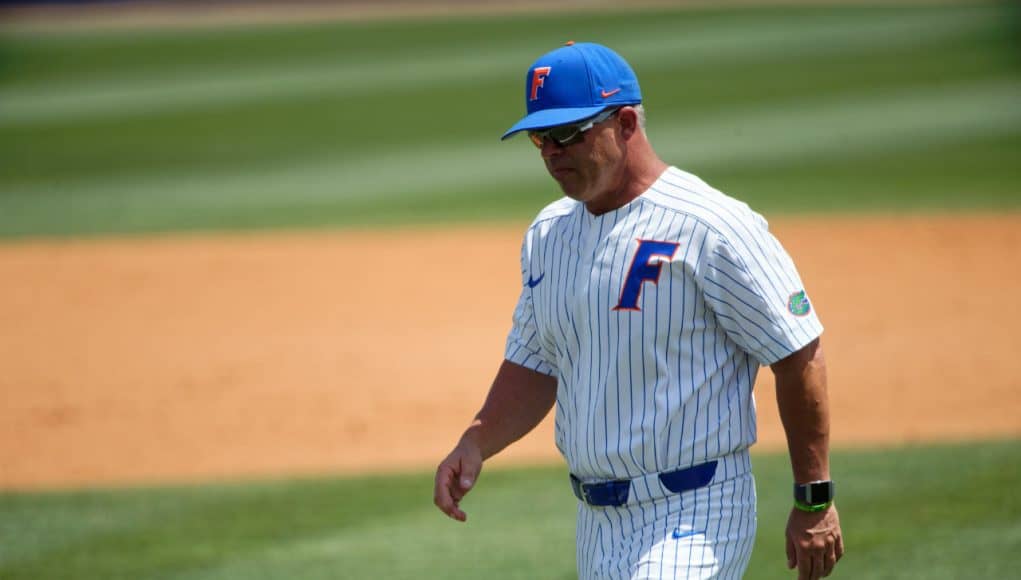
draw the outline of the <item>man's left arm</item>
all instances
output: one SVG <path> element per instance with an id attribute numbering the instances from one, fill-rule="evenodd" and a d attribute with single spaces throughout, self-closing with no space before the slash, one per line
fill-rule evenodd
<path id="1" fill-rule="evenodd" d="M 829 409 L 825 361 L 818 337 L 802 349 L 771 365 L 776 381 L 776 396 L 781 419 L 785 430 L 795 483 L 800 484 L 830 480 L 828 451 L 829 443 Z M 786 531 L 786 546 L 789 568 L 798 567 L 798 580 L 815 580 L 829 575 L 844 551 L 842 535 L 835 504 L 816 511 L 805 511 L 805 506 L 792 508 Z"/>

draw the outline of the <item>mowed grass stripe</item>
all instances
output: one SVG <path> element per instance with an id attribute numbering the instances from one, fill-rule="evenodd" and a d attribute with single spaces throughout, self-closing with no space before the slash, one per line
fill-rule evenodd
<path id="1" fill-rule="evenodd" d="M 104 117 L 120 118 L 250 102 L 293 99 L 309 93 L 335 96 L 340 107 L 346 100 L 373 93 L 448 85 L 486 78 L 499 79 L 516 72 L 537 55 L 534 47 L 517 40 L 497 47 L 490 43 L 467 46 L 422 46 L 407 52 L 402 59 L 369 55 L 352 58 L 342 52 L 289 63 L 257 64 L 189 70 L 155 76 L 135 71 L 123 76 L 48 82 L 5 88 L 0 84 L 0 127 Z M 718 22 L 695 29 L 683 24 L 646 26 L 627 35 L 617 33 L 604 40 L 628 57 L 635 67 L 647 71 L 666 68 L 677 69 L 736 60 L 771 60 L 799 53 L 809 46 L 815 58 L 850 52 L 876 52 L 903 46 L 936 45 L 995 26 L 994 14 L 984 10 L 962 14 L 950 13 L 896 14 L 887 19 L 845 23 L 837 14 L 757 22 Z"/>
<path id="2" fill-rule="evenodd" d="M 758 209 L 849 208 L 836 187 L 816 167 L 835 174 L 872 163 L 933 151 L 932 168 L 956 166 L 956 174 L 981 176 L 954 207 L 1021 206 L 1015 171 L 980 159 L 992 142 L 1008 142 L 1021 131 L 1017 110 L 1019 69 L 1010 58 L 998 7 L 976 5 L 899 8 L 858 7 L 765 9 L 745 11 L 700 10 L 472 20 L 346 24 L 194 32 L 120 33 L 108 36 L 2 39 L 16 57 L 0 75 L 0 91 L 38 91 L 39 118 L 0 128 L 0 236 L 63 235 L 191 229 L 299 226 L 491 218 L 525 219 L 557 192 L 526 142 L 499 144 L 497 137 L 521 111 L 521 72 L 535 53 L 568 37 L 601 39 L 627 52 L 642 76 L 653 141 L 666 159 L 722 185 L 732 175 L 764 167 L 783 168 L 784 188 L 742 187 L 726 191 L 761 202 Z M 884 191 L 872 209 L 943 206 L 961 184 L 932 186 L 931 169 L 914 162 L 899 169 L 893 164 L 882 184 L 861 172 L 861 188 Z M 68 116 L 43 114 L 56 101 L 69 103 Z M 98 102 L 110 113 L 81 113 Z M 350 90 L 339 88 L 344 75 L 355 75 Z M 919 183 L 932 197 L 912 194 Z M 140 78 L 140 93 L 131 96 L 132 83 Z M 0 117 L 11 110 L 0 98 Z"/>
<path id="3" fill-rule="evenodd" d="M 6 579 L 91 578 L 153 578 L 183 580 L 272 578 L 480 578 L 569 578 L 574 576 L 574 501 L 562 466 L 546 468 L 486 471 L 464 505 L 470 516 L 466 526 L 448 520 L 431 506 L 431 474 L 139 490 L 0 495 L 0 576 Z M 1021 495 L 1009 491 L 1021 486 L 1021 445 L 1014 441 L 833 452 L 833 467 L 848 550 L 838 577 L 906 579 L 922 578 L 1009 577 L 1021 566 Z M 754 456 L 759 499 L 759 533 L 747 579 L 791 578 L 785 567 L 782 531 L 790 504 L 790 473 L 786 455 L 772 454 Z M 73 537 L 59 532 L 67 527 L 79 529 Z M 988 490 L 1000 490 L 992 502 Z"/>
<path id="4" fill-rule="evenodd" d="M 10 234 L 20 233 L 15 228 L 47 220 L 82 219 L 82 212 L 109 212 L 129 221 L 135 212 L 171 217 L 180 212 L 275 207 L 282 203 L 299 205 L 389 199 L 397 202 L 438 191 L 508 186 L 513 183 L 538 187 L 547 180 L 534 148 L 520 140 L 501 144 L 493 134 L 490 139 L 428 150 L 415 147 L 359 157 L 326 157 L 283 166 L 231 167 L 224 171 L 146 175 L 127 179 L 94 179 L 15 188 L 0 197 L 0 226 Z M 667 160 L 707 168 L 841 157 L 909 149 L 923 143 L 966 141 L 974 137 L 1018 132 L 1021 122 L 1021 109 L 1014 106 L 1021 98 L 1021 81 L 995 81 L 932 89 L 924 89 L 825 102 L 815 99 L 783 103 L 692 121 L 657 117 L 650 128 L 650 137 Z"/>
<path id="5" fill-rule="evenodd" d="M 435 149 L 482 140 L 489 143 L 488 135 L 500 134 L 521 111 L 519 75 L 508 75 L 502 80 L 489 83 L 470 78 L 442 87 L 377 94 L 339 103 L 331 96 L 307 94 L 292 101 L 219 107 L 212 103 L 200 109 L 139 118 L 134 117 L 0 129 L 0 151 L 9 163 L 0 169 L 0 190 L 36 183 L 56 183 L 66 178 L 127 177 L 166 172 L 179 174 L 267 165 L 274 167 L 329 157 L 350 159 L 406 148 Z M 784 106 L 786 102 L 816 98 L 823 102 L 928 86 L 936 88 L 959 83 L 1014 78 L 996 63 L 989 45 L 972 39 L 929 50 L 913 48 L 905 52 L 869 56 L 857 53 L 809 62 L 802 56 L 766 67 L 747 63 L 715 64 L 687 73 L 668 68 L 642 75 L 651 116 L 693 122 L 708 116 L 720 117 L 752 107 Z"/>
<path id="6" fill-rule="evenodd" d="M 723 165 L 783 162 L 789 159 L 824 159 L 836 156 L 854 156 L 861 153 L 890 152 L 918 147 L 919 143 L 952 142 L 979 136 L 1021 132 L 1021 109 L 1012 105 L 1021 102 L 1021 80 L 993 80 L 938 88 L 892 89 L 833 99 L 815 99 L 789 102 L 777 102 L 748 110 L 732 110 L 723 115 L 701 119 L 695 122 L 663 120 L 663 127 L 650 127 L 650 136 L 664 156 L 710 168 Z"/>

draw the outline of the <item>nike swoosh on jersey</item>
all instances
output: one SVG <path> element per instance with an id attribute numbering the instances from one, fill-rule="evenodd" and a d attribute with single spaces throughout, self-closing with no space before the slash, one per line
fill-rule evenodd
<path id="1" fill-rule="evenodd" d="M 621 88 L 617 88 L 611 91 L 601 90 L 601 97 L 605 99 L 621 91 Z"/>
<path id="2" fill-rule="evenodd" d="M 685 530 L 681 528 L 677 528 L 673 530 L 672 537 L 675 539 L 680 539 L 697 535 L 705 533 L 702 531 L 695 530 L 693 529 Z"/>
<path id="3" fill-rule="evenodd" d="M 543 272 L 538 278 L 534 279 L 530 276 L 527 282 L 528 288 L 534 288 L 544 279 L 545 273 Z"/>

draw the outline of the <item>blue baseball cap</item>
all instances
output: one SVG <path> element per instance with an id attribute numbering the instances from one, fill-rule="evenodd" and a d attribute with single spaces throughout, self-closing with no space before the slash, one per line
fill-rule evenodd
<path id="1" fill-rule="evenodd" d="M 574 43 L 573 41 L 540 57 L 528 70 L 525 80 L 525 99 L 527 114 L 500 138 L 505 139 L 519 132 L 547 128 L 576 122 L 594 116 L 609 107 L 638 104 L 643 101 L 636 75 L 627 62 L 613 50 L 595 43 Z"/>

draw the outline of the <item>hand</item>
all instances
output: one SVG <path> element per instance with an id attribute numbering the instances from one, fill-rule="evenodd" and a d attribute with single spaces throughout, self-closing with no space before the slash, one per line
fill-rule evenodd
<path id="1" fill-rule="evenodd" d="M 462 438 L 453 451 L 439 464 L 435 478 L 434 497 L 434 504 L 449 517 L 462 522 L 466 521 L 467 516 L 459 507 L 460 500 L 471 490 L 478 478 L 482 467 L 482 456 L 479 447 L 466 438 Z"/>
<path id="2" fill-rule="evenodd" d="M 786 549 L 788 560 L 788 568 L 792 569 L 798 567 L 798 580 L 816 580 L 830 575 L 836 563 L 843 555 L 844 549 L 838 514 L 835 505 L 826 510 L 812 513 L 793 508 L 788 521 L 786 532 Z"/>

